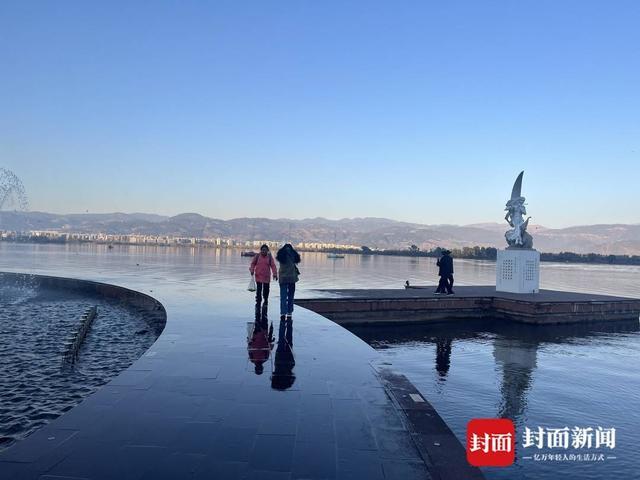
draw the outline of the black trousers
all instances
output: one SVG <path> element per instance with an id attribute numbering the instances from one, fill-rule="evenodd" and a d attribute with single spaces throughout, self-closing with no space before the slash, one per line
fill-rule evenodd
<path id="1" fill-rule="evenodd" d="M 266 283 L 256 282 L 256 304 L 259 305 L 262 303 L 262 299 L 264 298 L 264 302 L 268 304 L 268 300 L 270 289 L 270 283 Z"/>
<path id="2" fill-rule="evenodd" d="M 444 276 L 444 277 L 446 280 L 446 281 L 445 285 L 448 293 L 452 293 L 453 292 L 453 288 L 454 280 L 453 274 L 449 274 Z"/>
<path id="3" fill-rule="evenodd" d="M 451 293 L 453 288 L 454 279 L 452 274 L 447 275 L 441 275 L 438 286 L 436 292 L 445 293 L 445 289 L 449 293 Z"/>

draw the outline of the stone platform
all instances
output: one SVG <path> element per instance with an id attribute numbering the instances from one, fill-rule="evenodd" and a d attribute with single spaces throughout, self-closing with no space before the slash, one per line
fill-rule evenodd
<path id="1" fill-rule="evenodd" d="M 252 293 L 228 291 L 216 297 L 205 295 L 210 286 L 203 282 L 177 282 L 155 276 L 140 275 L 127 283 L 129 287 L 154 293 L 154 307 L 161 301 L 167 312 L 166 327 L 154 345 L 130 367 L 72 409 L 13 446 L 0 451 L 0 480 L 184 480 L 235 479 L 239 480 L 366 479 L 376 480 L 483 479 L 482 471 L 467 464 L 464 448 L 427 400 L 403 376 L 380 364 L 378 353 L 351 332 L 310 311 L 296 307 L 293 324 L 284 329 L 275 312 L 261 319 L 274 325 L 274 346 L 258 349 L 248 344 L 247 329 L 255 319 Z M 49 277 L 34 277 L 35 281 L 67 288 L 72 284 L 115 293 L 117 286 Z M 256 368 L 258 359 L 263 363 L 259 374 Z"/>
<path id="2" fill-rule="evenodd" d="M 640 299 L 548 290 L 542 290 L 536 294 L 518 294 L 496 291 L 494 286 L 459 286 L 455 288 L 455 295 L 435 295 L 433 286 L 424 287 L 416 286 L 403 289 L 374 289 L 318 290 L 316 296 L 299 299 L 295 302 L 342 325 L 373 324 L 384 324 L 444 322 L 465 319 L 501 319 L 530 324 L 553 324 L 612 321 L 638 321 L 640 317 Z"/>

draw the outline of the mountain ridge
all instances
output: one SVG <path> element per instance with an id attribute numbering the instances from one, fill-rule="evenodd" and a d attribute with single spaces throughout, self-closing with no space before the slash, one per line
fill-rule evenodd
<path id="1" fill-rule="evenodd" d="M 487 246 L 502 248 L 505 244 L 503 234 L 509 228 L 506 224 L 486 222 L 466 225 L 444 224 L 420 224 L 379 217 L 358 217 L 333 220 L 322 217 L 297 219 L 254 217 L 244 217 L 225 220 L 208 217 L 194 212 L 186 212 L 172 216 L 141 213 L 86 213 L 56 214 L 45 212 L 22 212 L 0 211 L 0 230 L 20 231 L 37 230 L 53 230 L 72 233 L 93 233 L 185 236 L 190 237 L 212 237 L 233 238 L 239 240 L 270 240 L 279 241 L 333 243 L 355 245 L 366 245 L 372 248 L 406 248 L 413 243 L 424 250 L 443 245 L 452 248 Z M 534 238 L 534 246 L 539 250 L 547 252 L 571 251 L 579 253 L 621 254 L 640 255 L 640 224 L 601 224 L 548 228 L 541 225 L 531 225 L 529 229 Z"/>

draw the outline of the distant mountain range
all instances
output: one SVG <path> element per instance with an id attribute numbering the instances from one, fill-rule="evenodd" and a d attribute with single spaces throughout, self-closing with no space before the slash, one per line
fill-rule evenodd
<path id="1" fill-rule="evenodd" d="M 294 242 L 320 242 L 359 245 L 366 245 L 372 248 L 405 248 L 414 243 L 423 250 L 439 246 L 454 248 L 469 246 L 484 246 L 503 247 L 505 243 L 503 235 L 507 224 L 489 223 L 460 226 L 454 225 L 424 225 L 371 217 L 335 220 L 316 218 L 297 220 L 286 219 L 242 218 L 223 220 L 205 217 L 195 213 L 186 213 L 170 217 L 145 213 L 75 214 L 62 215 L 38 212 L 18 212 L 0 211 L 0 230 L 24 231 L 29 230 L 57 230 L 66 232 L 164 235 L 194 237 L 218 237 L 242 240 L 288 240 Z M 640 224 L 602 224 L 553 229 L 532 225 L 528 228 L 534 238 L 534 247 L 543 252 L 571 251 L 579 253 L 621 254 L 640 255 Z"/>

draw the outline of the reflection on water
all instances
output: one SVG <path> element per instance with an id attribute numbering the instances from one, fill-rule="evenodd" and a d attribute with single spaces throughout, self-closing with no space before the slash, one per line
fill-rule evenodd
<path id="1" fill-rule="evenodd" d="M 268 305 L 265 304 L 261 307 L 256 304 L 255 314 L 255 318 L 254 322 L 248 324 L 247 346 L 249 359 L 254 365 L 254 370 L 257 375 L 262 375 L 264 371 L 264 365 L 270 358 L 270 354 L 273 347 L 273 326 L 269 327 L 268 312 Z"/>
<path id="2" fill-rule="evenodd" d="M 163 279 L 170 277 L 172 281 L 181 283 L 181 292 L 190 290 L 196 296 L 245 291 L 249 276 L 250 258 L 241 257 L 238 250 L 201 249 L 184 247 L 136 246 L 115 245 L 111 250 L 106 245 L 88 244 L 21 244 L 0 242 L 0 270 L 71 276 L 123 283 L 128 279 Z M 328 259 L 324 253 L 302 252 L 301 280 L 297 287 L 298 296 L 306 290 L 318 288 L 401 288 L 408 279 L 412 285 L 437 285 L 437 269 L 434 258 L 348 255 L 343 260 Z M 640 297 L 640 266 L 624 266 L 542 263 L 541 268 L 541 287 L 553 289 Z M 495 262 L 455 259 L 456 283 L 460 285 L 482 285 L 495 284 Z M 200 288 L 203 284 L 209 287 L 205 292 Z"/>
<path id="3" fill-rule="evenodd" d="M 638 467 L 635 450 L 640 441 L 640 377 L 637 373 L 637 362 L 640 352 L 640 327 L 637 321 L 607 324 L 543 326 L 525 325 L 498 321 L 490 322 L 475 321 L 429 326 L 401 327 L 354 327 L 350 329 L 381 352 L 387 362 L 406 375 L 432 403 L 461 441 L 465 442 L 466 424 L 470 418 L 506 417 L 515 420 L 517 433 L 526 427 L 604 426 L 617 428 L 618 442 L 615 453 L 617 459 L 588 465 L 577 465 L 573 462 L 538 462 L 522 459 L 523 451 L 518 445 L 516 463 L 513 467 L 485 470 L 488 478 L 588 478 L 632 478 Z"/>
<path id="4" fill-rule="evenodd" d="M 442 326 L 405 328 L 400 331 L 368 329 L 357 333 L 381 351 L 384 357 L 409 378 L 433 404 L 459 438 L 463 440 L 468 419 L 502 416 L 513 418 L 520 433 L 524 426 L 592 426 L 615 427 L 618 431 L 617 459 L 600 464 L 534 463 L 522 460 L 520 449 L 515 467 L 485 471 L 490 478 L 633 478 L 640 469 L 635 449 L 640 443 L 640 376 L 637 371 L 640 354 L 640 336 L 637 323 L 599 326 L 530 326 L 498 322 L 458 322 Z M 16 271 L 86 278 L 120 284 L 133 284 L 163 301 L 157 285 L 172 289 L 171 304 L 180 303 L 183 311 L 202 300 L 231 299 L 253 303 L 254 295 L 247 291 L 249 260 L 233 250 L 120 246 L 110 249 L 100 245 L 31 245 L 0 242 L 0 270 Z M 325 254 L 302 253 L 300 292 L 316 288 L 401 288 L 407 279 L 413 284 L 437 284 L 436 259 L 347 255 L 339 261 L 327 259 Z M 541 286 L 547 288 L 640 297 L 640 267 L 542 263 Z M 289 388 L 295 381 L 293 338 L 288 337 L 289 327 L 281 322 L 278 326 L 277 347 L 262 364 L 266 376 L 270 367 L 273 388 Z M 493 284 L 495 280 L 495 262 L 455 260 L 456 282 L 462 285 Z"/>

